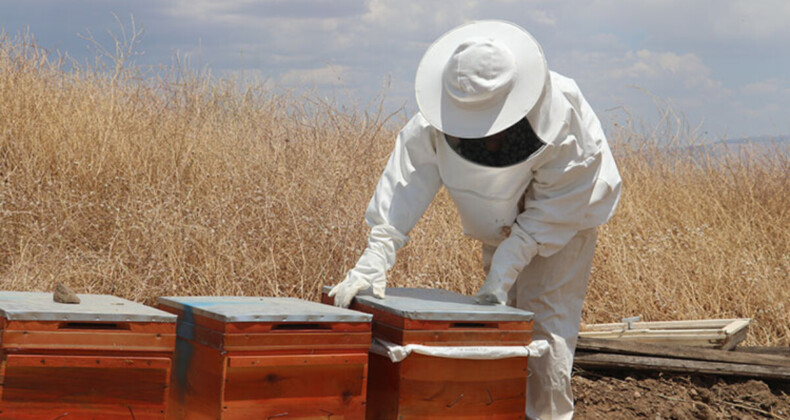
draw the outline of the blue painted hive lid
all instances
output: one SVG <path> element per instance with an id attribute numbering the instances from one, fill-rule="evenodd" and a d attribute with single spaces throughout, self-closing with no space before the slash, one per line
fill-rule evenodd
<path id="1" fill-rule="evenodd" d="M 212 296 L 201 296 L 197 297 L 162 297 L 157 301 L 161 305 L 224 322 L 310 322 L 314 323 L 327 322 L 371 322 L 371 315 L 360 312 L 295 298 L 283 297 Z"/>
<path id="2" fill-rule="evenodd" d="M 81 322 L 153 322 L 172 323 L 176 322 L 176 317 L 169 313 L 138 303 L 111 295 L 77 294 L 81 302 L 77 304 L 67 304 L 55 302 L 52 293 L 42 292 L 25 292 L 3 291 L 0 295 L 0 315 L 8 320 L 27 321 L 58 321 Z"/>

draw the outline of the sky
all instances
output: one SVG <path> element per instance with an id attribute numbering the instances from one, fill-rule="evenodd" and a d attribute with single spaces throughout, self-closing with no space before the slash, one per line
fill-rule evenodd
<path id="1" fill-rule="evenodd" d="M 83 61 L 96 55 L 95 44 L 85 39 L 91 34 L 100 45 L 113 47 L 108 31 L 120 36 L 122 29 L 131 34 L 131 19 L 143 32 L 136 47 L 135 64 L 154 68 L 178 61 L 218 77 L 242 77 L 256 80 L 276 89 L 310 89 L 342 103 L 365 108 L 383 96 L 385 113 L 403 108 L 408 115 L 416 111 L 413 86 L 417 65 L 428 46 L 446 31 L 471 20 L 505 18 L 527 29 L 543 47 L 550 68 L 575 80 L 607 129 L 628 119 L 648 127 L 657 124 L 663 111 L 669 108 L 702 138 L 714 140 L 790 135 L 790 13 L 790 0 L 299 0 L 146 0 L 124 1 L 90 0 L 0 0 L 0 27 L 8 35 L 30 32 L 41 46 Z"/>

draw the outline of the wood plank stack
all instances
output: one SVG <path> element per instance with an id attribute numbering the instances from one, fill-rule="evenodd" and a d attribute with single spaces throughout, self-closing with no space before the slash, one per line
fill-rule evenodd
<path id="1" fill-rule="evenodd" d="M 620 323 L 592 324 L 583 325 L 579 335 L 586 338 L 616 339 L 622 341 L 649 343 L 670 344 L 721 349 L 726 350 L 732 349 L 746 338 L 751 320 L 747 318 L 670 321 L 649 322 L 633 321 L 626 318 Z"/>
<path id="2" fill-rule="evenodd" d="M 643 370 L 740 376 L 776 380 L 790 381 L 790 357 L 780 355 L 727 351 L 723 350 L 651 343 L 641 343 L 598 338 L 580 337 L 573 365 L 583 369 L 627 370 Z"/>

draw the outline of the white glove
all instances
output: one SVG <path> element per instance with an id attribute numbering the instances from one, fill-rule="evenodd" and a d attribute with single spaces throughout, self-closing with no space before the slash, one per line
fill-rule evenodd
<path id="1" fill-rule="evenodd" d="M 511 228 L 511 235 L 499 244 L 492 257 L 490 269 L 483 285 L 475 296 L 475 301 L 480 304 L 495 304 L 506 305 L 508 293 L 519 274 L 538 252 L 538 243 L 516 223 Z"/>
<path id="2" fill-rule="evenodd" d="M 355 296 L 361 291 L 372 287 L 373 296 L 384 299 L 386 287 L 386 272 L 395 264 L 396 256 L 396 251 L 406 244 L 409 238 L 390 225 L 377 225 L 371 229 L 368 246 L 354 268 L 348 272 L 344 280 L 332 288 L 327 296 L 334 297 L 334 305 L 340 307 L 348 307 Z"/>

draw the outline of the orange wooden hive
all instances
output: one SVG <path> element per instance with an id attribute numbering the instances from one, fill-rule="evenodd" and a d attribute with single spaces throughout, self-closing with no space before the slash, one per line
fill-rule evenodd
<path id="1" fill-rule="evenodd" d="M 79 294 L 80 304 L 55 303 L 51 293 L 18 292 L 0 292 L 0 326 L 2 333 L 0 377 L 0 419 L 30 420 L 37 419 L 164 419 L 171 363 L 175 344 L 176 316 L 116 296 Z"/>
<path id="2" fill-rule="evenodd" d="M 365 411 L 368 357 L 371 340 L 371 315 L 291 298 L 225 297 L 167 297 L 159 299 L 159 307 L 178 315 L 178 334 L 170 400 L 170 419 L 333 419 L 364 419 Z"/>
<path id="3" fill-rule="evenodd" d="M 523 419 L 525 410 L 527 367 L 527 357 L 516 357 L 491 360 L 450 359 L 412 353 L 399 363 L 393 363 L 387 356 L 371 353 L 369 374 L 367 420 L 409 419 Z M 373 338 L 400 345 L 417 344 L 431 346 L 465 347 L 476 346 L 526 346 L 531 342 L 532 328 L 532 313 L 505 306 L 477 305 L 470 297 L 438 289 L 388 288 L 385 299 L 376 299 L 366 292 L 357 296 L 350 308 L 373 315 Z M 333 303 L 327 295 L 328 288 L 324 288 L 323 303 Z"/>

